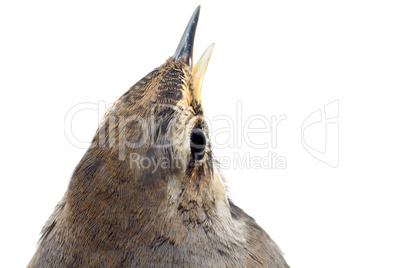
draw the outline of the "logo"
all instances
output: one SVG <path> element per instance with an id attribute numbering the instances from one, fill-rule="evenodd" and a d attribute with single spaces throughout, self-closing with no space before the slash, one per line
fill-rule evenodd
<path id="1" fill-rule="evenodd" d="M 320 161 L 330 166 L 335 168 L 339 166 L 339 113 L 339 99 L 325 105 L 322 109 L 318 109 L 308 116 L 304 121 L 301 128 L 301 140 L 303 146 L 307 152 Z"/>

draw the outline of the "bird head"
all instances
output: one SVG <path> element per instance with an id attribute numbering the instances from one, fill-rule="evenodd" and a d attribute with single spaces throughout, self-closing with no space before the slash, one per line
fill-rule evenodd
<path id="1" fill-rule="evenodd" d="M 106 114 L 97 131 L 90 147 L 74 171 L 67 196 L 67 205 L 74 207 L 72 216 L 79 220 L 83 218 L 96 218 L 115 226 L 122 223 L 127 228 L 135 223 L 133 228 L 155 228 L 166 222 L 172 221 L 180 217 L 189 224 L 198 224 L 204 222 L 224 208 L 225 213 L 230 213 L 224 185 L 214 162 L 208 132 L 201 103 L 201 92 L 203 79 L 214 45 L 210 45 L 193 68 L 193 44 L 200 10 L 198 6 L 191 18 L 174 55 L 159 67 L 155 69 L 134 85 L 116 101 Z"/>

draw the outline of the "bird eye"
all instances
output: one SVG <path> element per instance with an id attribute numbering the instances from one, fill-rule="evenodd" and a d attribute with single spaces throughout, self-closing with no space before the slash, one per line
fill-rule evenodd
<path id="1" fill-rule="evenodd" d="M 193 159 L 197 161 L 202 159 L 204 155 L 206 146 L 206 138 L 204 133 L 198 125 L 193 128 L 190 139 L 191 154 Z"/>

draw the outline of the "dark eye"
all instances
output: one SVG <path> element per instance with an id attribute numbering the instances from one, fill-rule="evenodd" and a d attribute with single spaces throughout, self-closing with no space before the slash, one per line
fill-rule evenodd
<path id="1" fill-rule="evenodd" d="M 202 159 L 204 155 L 206 146 L 206 138 L 204 133 L 198 125 L 197 126 L 193 128 L 190 139 L 191 154 L 193 159 L 197 161 Z"/>

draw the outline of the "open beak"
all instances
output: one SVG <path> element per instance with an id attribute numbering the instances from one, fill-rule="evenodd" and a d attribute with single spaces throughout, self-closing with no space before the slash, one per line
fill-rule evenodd
<path id="1" fill-rule="evenodd" d="M 200 5 L 195 10 L 184 32 L 180 42 L 173 57 L 175 58 L 175 62 L 182 58 L 187 63 L 192 71 L 193 76 L 194 94 L 195 98 L 199 103 L 201 100 L 201 96 L 202 84 L 206 69 L 214 47 L 214 42 L 209 46 L 203 54 L 200 59 L 197 63 L 193 69 L 193 50 L 195 34 L 199 16 L 200 10 Z"/>

